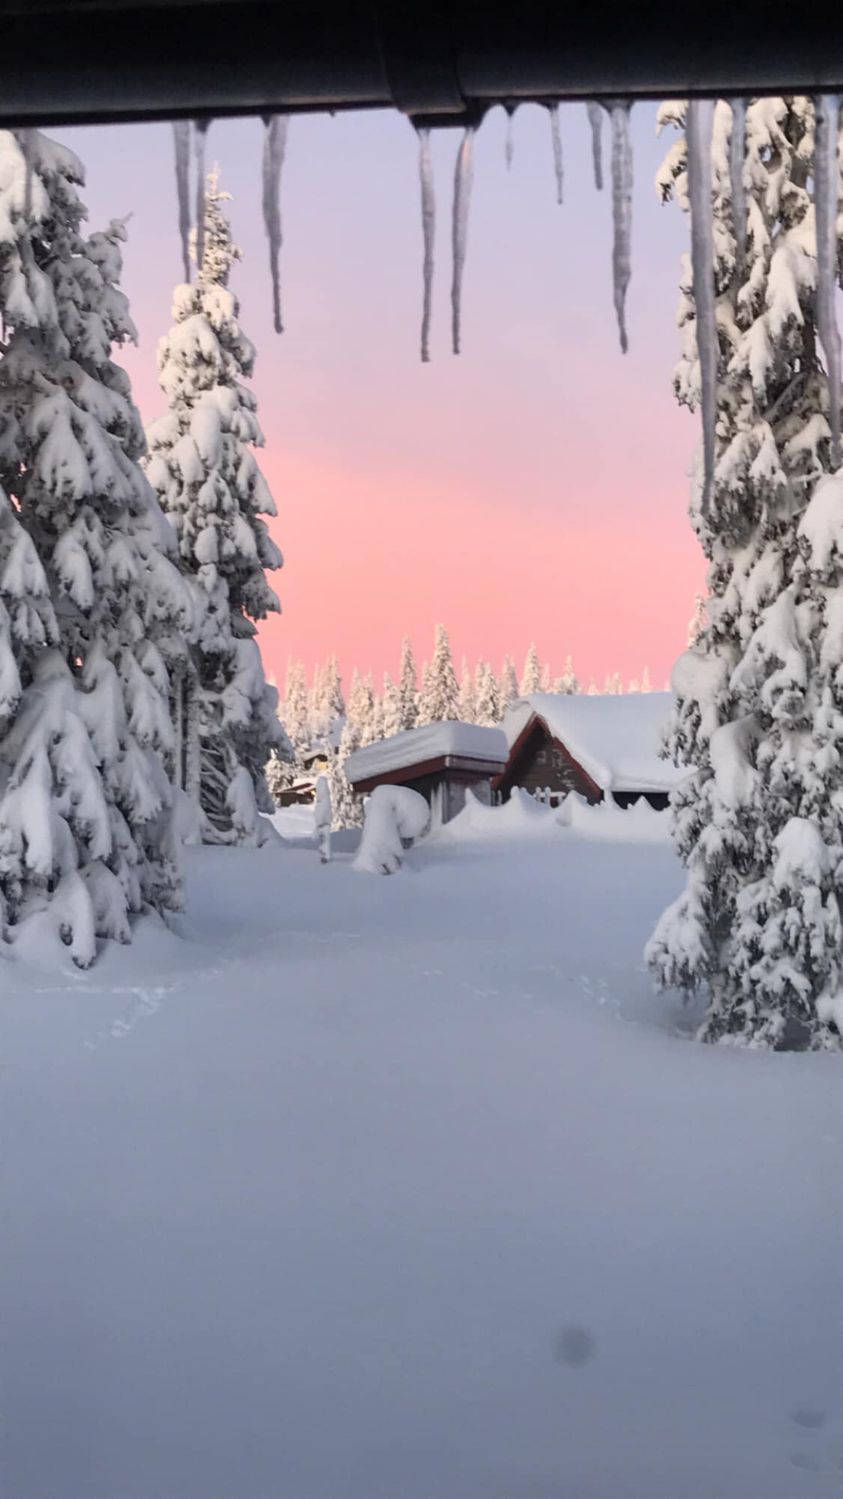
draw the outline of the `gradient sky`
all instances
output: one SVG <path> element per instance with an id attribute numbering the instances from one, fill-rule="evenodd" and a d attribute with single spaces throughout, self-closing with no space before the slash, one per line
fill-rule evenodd
<path id="1" fill-rule="evenodd" d="M 344 670 L 395 668 L 401 635 L 410 633 L 420 659 L 428 653 L 436 621 L 448 624 L 456 657 L 522 658 L 531 640 L 559 671 L 568 652 L 584 681 L 615 671 L 637 676 L 645 664 L 661 685 L 683 641 L 704 565 L 687 520 L 688 472 L 698 440 L 697 423 L 673 402 L 679 258 L 687 243 L 682 214 L 658 203 L 652 182 L 665 146 L 655 136 L 655 108 L 639 104 L 633 114 L 635 157 L 633 275 L 628 298 L 630 353 L 620 356 L 612 304 L 610 200 L 591 181 L 587 119 L 582 105 L 562 107 L 566 204 L 556 205 L 547 113 L 527 105 L 516 114 L 514 166 L 504 168 L 504 112 L 492 111 L 479 132 L 464 292 L 463 354 L 449 352 L 450 204 L 458 132 L 440 132 L 434 139 L 438 216 L 432 363 L 422 367 L 418 355 L 421 252 L 416 138 L 404 118 L 391 113 L 301 117 L 291 123 L 283 186 L 285 334 L 274 335 L 260 206 L 261 125 L 257 120 L 217 121 L 210 130 L 207 160 L 219 163 L 244 261 L 235 275 L 244 328 L 259 350 L 254 383 L 267 444 L 261 459 L 280 512 L 272 527 L 287 561 L 276 581 L 284 612 L 260 631 L 267 668 L 281 682 L 290 654 L 311 665 L 336 649 Z M 156 342 L 169 325 L 172 285 L 181 277 L 170 127 L 155 125 L 55 130 L 86 162 L 91 227 L 131 212 L 124 279 L 141 341 L 124 359 L 146 421 L 164 409 L 156 372 Z"/>

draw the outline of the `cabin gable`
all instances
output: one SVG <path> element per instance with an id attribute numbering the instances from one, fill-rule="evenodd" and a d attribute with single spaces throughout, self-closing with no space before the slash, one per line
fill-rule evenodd
<path id="1" fill-rule="evenodd" d="M 603 800 L 603 791 L 561 742 L 552 735 L 541 717 L 534 716 L 527 723 L 512 747 L 506 769 L 493 785 L 501 801 L 508 801 L 513 787 L 519 787 L 531 794 L 548 789 L 561 797 L 572 791 L 582 795 L 591 805 Z"/>

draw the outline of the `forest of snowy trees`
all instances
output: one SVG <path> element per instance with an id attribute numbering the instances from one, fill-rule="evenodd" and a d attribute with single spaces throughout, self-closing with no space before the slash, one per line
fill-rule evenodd
<path id="1" fill-rule="evenodd" d="M 336 655 L 314 670 L 310 682 L 303 662 L 290 661 L 279 711 L 292 747 L 292 758 L 272 757 L 266 771 L 270 789 L 276 798 L 306 773 L 315 752 L 327 751 L 336 827 L 358 826 L 362 817 L 359 801 L 352 795 L 341 769 L 345 758 L 356 749 L 405 730 L 444 720 L 455 720 L 485 726 L 497 726 L 519 699 L 537 693 L 614 693 L 651 691 L 650 675 L 646 666 L 640 676 L 625 683 L 619 672 L 608 675 L 599 689 L 593 680 L 583 689 L 568 655 L 561 674 L 540 659 L 536 646 L 531 643 L 519 671 L 511 655 L 506 655 L 498 672 L 483 658 L 473 665 L 464 657 L 457 673 L 447 630 L 442 624 L 436 626 L 431 657 L 418 666 L 409 637 L 402 640 L 397 676 L 385 672 L 380 692 L 376 689 L 372 673 L 353 670 L 346 702 Z M 688 631 L 693 631 L 699 605 Z"/>

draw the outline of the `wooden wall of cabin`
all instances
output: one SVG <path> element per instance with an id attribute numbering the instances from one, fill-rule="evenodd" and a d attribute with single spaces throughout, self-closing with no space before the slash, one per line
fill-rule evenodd
<path id="1" fill-rule="evenodd" d="M 435 814 L 443 823 L 452 820 L 465 806 L 466 792 L 469 788 L 485 805 L 492 805 L 491 779 L 488 775 L 480 777 L 469 772 L 448 769 L 405 782 L 407 786 L 421 794 L 433 809 Z"/>
<path id="2" fill-rule="evenodd" d="M 504 799 L 508 799 L 513 785 L 522 788 L 530 794 L 548 788 L 553 792 L 564 794 L 573 789 L 592 803 L 600 799 L 595 793 L 594 788 L 560 746 L 537 724 L 522 748 L 515 763 L 508 770 L 505 783 L 501 788 Z"/>

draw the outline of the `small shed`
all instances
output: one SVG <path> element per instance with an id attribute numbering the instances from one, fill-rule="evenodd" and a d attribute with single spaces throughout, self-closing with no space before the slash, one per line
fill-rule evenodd
<path id="1" fill-rule="evenodd" d="M 365 795 L 381 785 L 403 785 L 422 794 L 430 806 L 433 826 L 448 822 L 464 807 L 468 788 L 487 805 L 492 801 L 492 781 L 503 773 L 507 763 L 508 745 L 503 730 L 453 721 L 437 723 L 406 731 L 366 746 L 348 756 L 343 769 L 355 793 Z"/>
<path id="2" fill-rule="evenodd" d="M 549 793 L 554 802 L 573 790 L 594 804 L 608 797 L 624 808 L 643 798 L 656 810 L 667 808 L 671 790 L 683 773 L 660 755 L 662 736 L 674 700 L 668 692 L 620 694 L 535 694 L 517 703 L 503 721 L 509 749 L 506 767 L 492 785 L 500 800 L 507 801 L 514 786 L 535 794 Z"/>

